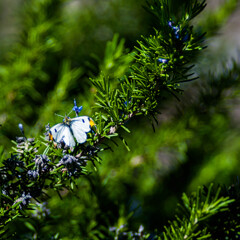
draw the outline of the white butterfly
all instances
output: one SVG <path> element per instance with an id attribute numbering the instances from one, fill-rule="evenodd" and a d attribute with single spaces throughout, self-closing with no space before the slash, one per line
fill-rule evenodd
<path id="1" fill-rule="evenodd" d="M 87 133 L 91 131 L 91 127 L 95 125 L 95 124 L 91 118 L 87 116 L 84 116 L 73 118 L 72 119 L 66 116 L 63 121 L 63 123 L 56 124 L 56 125 L 51 128 L 50 129 L 50 139 L 56 141 L 54 142 L 60 143 L 62 140 L 67 146 L 71 147 L 75 147 L 75 142 L 74 137 L 79 144 L 86 142 L 87 138 Z"/>

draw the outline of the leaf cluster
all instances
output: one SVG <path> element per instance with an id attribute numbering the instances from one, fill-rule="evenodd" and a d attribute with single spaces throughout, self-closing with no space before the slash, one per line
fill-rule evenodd
<path id="1" fill-rule="evenodd" d="M 208 239 L 212 236 L 206 225 L 207 219 L 220 212 L 228 210 L 228 205 L 235 201 L 228 196 L 224 197 L 220 195 L 220 188 L 212 192 L 213 185 L 210 185 L 209 189 L 203 187 L 199 187 L 198 191 L 191 196 L 190 198 L 185 194 L 182 195 L 183 204 L 179 206 L 178 215 L 174 221 L 170 223 L 170 227 L 166 227 L 162 239 Z"/>
<path id="2" fill-rule="evenodd" d="M 111 231 L 115 232 L 115 239 L 122 239 L 126 240 L 135 239 L 141 240 L 146 239 L 150 240 L 153 239 L 163 240 L 198 239 L 237 239 L 239 236 L 239 223 L 240 223 L 238 206 L 239 196 L 239 182 L 230 187 L 222 186 L 215 187 L 212 183 L 209 187 L 203 186 L 198 188 L 197 192 L 193 192 L 189 197 L 185 192 L 182 196 L 182 203 L 178 204 L 178 208 L 176 210 L 175 220 L 169 222 L 169 226 L 165 226 L 163 233 L 159 228 L 157 232 L 151 233 L 145 233 L 143 226 L 140 226 L 138 232 L 133 232 L 127 231 L 127 227 L 123 225 L 118 228 L 111 228 Z"/>
<path id="3" fill-rule="evenodd" d="M 172 94 L 177 97 L 176 94 L 181 92 L 179 83 L 195 80 L 196 79 L 190 71 L 193 66 L 189 64 L 202 48 L 201 43 L 204 35 L 193 32 L 193 28 L 190 24 L 190 20 L 196 15 L 204 9 L 205 5 L 205 1 L 189 5 L 190 16 L 184 16 L 179 22 L 175 23 L 171 20 L 170 16 L 164 16 L 170 10 L 166 1 L 155 1 L 151 6 L 150 2 L 148 8 L 164 17 L 159 18 L 161 23 L 159 30 L 155 29 L 155 34 L 148 37 L 142 37 L 143 41 L 138 41 L 138 46 L 136 46 L 136 50 L 133 54 L 134 58 L 130 73 L 118 79 L 112 79 L 103 74 L 96 78 L 91 80 L 97 91 L 96 98 L 96 103 L 97 111 L 95 117 L 101 136 L 105 137 L 115 136 L 116 129 L 120 127 L 124 128 L 128 133 L 129 131 L 124 124 L 131 118 L 136 115 L 144 115 L 154 119 L 159 110 L 159 105 L 168 93 Z"/>
<path id="4" fill-rule="evenodd" d="M 178 22 L 173 22 L 170 17 L 165 16 L 162 23 L 163 29 L 155 30 L 155 34 L 148 37 L 143 37 L 143 41 L 139 41 L 131 59 L 127 56 L 123 56 L 123 42 L 117 45 L 118 39 L 114 37 L 113 42 L 109 44 L 107 53 L 112 57 L 112 62 L 117 59 L 125 64 L 131 64 L 125 74 L 120 77 L 111 76 L 103 74 L 91 80 L 96 92 L 95 114 L 92 116 L 97 127 L 90 132 L 86 144 L 78 144 L 73 150 L 61 143 L 56 144 L 44 138 L 38 140 L 28 139 L 24 136 L 16 139 L 14 151 L 9 159 L 2 160 L 0 168 L 1 192 L 1 225 L 2 237 L 5 233 L 5 226 L 17 217 L 25 215 L 24 211 L 30 209 L 30 198 L 34 202 L 40 202 L 46 195 L 45 191 L 51 189 L 58 192 L 64 189 L 73 190 L 76 179 L 88 173 L 86 166 L 89 161 L 94 165 L 101 160 L 98 153 L 108 148 L 105 140 L 119 136 L 127 147 L 126 141 L 117 132 L 120 127 L 127 132 L 131 132 L 126 126 L 127 121 L 138 115 L 144 115 L 153 119 L 159 111 L 159 106 L 166 93 L 175 95 L 181 91 L 179 83 L 195 79 L 189 72 L 193 66 L 189 66 L 190 59 L 195 57 L 202 48 L 202 34 L 193 33 L 193 27 L 189 25 L 190 18 L 185 16 Z M 159 0 L 160 7 L 156 9 L 160 15 L 169 11 L 167 2 Z M 198 13 L 204 8 L 203 0 L 202 5 L 194 4 L 188 9 L 192 16 L 196 16 L 192 13 Z M 62 80 L 68 82 L 69 78 L 65 74 Z M 48 137 L 49 126 L 46 133 Z M 36 21 L 43 19 L 39 17 Z"/>

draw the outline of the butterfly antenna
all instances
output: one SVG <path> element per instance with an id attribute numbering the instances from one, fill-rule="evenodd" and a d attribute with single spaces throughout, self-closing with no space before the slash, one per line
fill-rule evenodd
<path id="1" fill-rule="evenodd" d="M 57 115 L 59 117 L 66 118 L 63 116 L 55 113 L 55 115 Z"/>
<path id="2" fill-rule="evenodd" d="M 73 110 L 72 110 L 66 115 L 69 116 L 70 115 Z"/>

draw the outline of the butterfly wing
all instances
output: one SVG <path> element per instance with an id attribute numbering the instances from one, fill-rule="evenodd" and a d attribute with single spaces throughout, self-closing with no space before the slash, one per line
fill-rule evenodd
<path id="1" fill-rule="evenodd" d="M 66 124 L 62 123 L 58 123 L 60 124 L 57 124 L 50 129 L 50 131 L 54 140 L 58 143 L 62 141 L 64 141 L 65 144 L 70 147 L 74 147 L 75 145 L 75 141 L 72 134 L 70 127 Z"/>
<path id="2" fill-rule="evenodd" d="M 85 134 L 91 130 L 91 126 L 90 122 L 91 120 L 90 118 L 86 116 L 81 116 L 83 117 L 79 117 L 73 118 L 70 124 L 70 127 L 72 131 L 74 136 L 76 139 L 78 143 L 82 143 L 86 142 L 87 138 L 87 134 Z"/>
<path id="3" fill-rule="evenodd" d="M 60 135 L 64 128 L 64 124 L 60 123 L 58 124 L 57 124 L 50 128 L 50 132 L 53 138 L 56 142 L 58 142 L 61 140 L 57 140 L 60 138 L 58 136 Z"/>

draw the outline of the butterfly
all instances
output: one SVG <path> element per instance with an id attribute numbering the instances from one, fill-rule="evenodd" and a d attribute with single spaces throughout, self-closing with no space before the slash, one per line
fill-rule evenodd
<path id="1" fill-rule="evenodd" d="M 63 123 L 61 123 L 57 124 L 50 128 L 50 140 L 53 140 L 58 143 L 63 142 L 64 142 L 66 146 L 73 147 L 75 146 L 75 138 L 78 143 L 82 144 L 82 143 L 86 142 L 87 138 L 87 133 L 91 131 L 91 126 L 92 128 L 95 124 L 91 118 L 87 116 L 84 116 L 73 118 L 72 119 L 66 116 L 63 120 Z"/>
<path id="2" fill-rule="evenodd" d="M 50 140 L 53 140 L 58 143 L 63 142 L 68 146 L 70 147 L 74 147 L 76 143 L 75 138 L 77 142 L 81 144 L 87 141 L 87 133 L 91 131 L 91 129 L 95 124 L 93 120 L 89 117 L 88 116 L 84 116 L 78 117 L 79 112 L 82 110 L 82 106 L 78 107 L 77 106 L 75 98 L 74 101 L 74 105 L 73 109 L 76 113 L 77 117 L 71 119 L 70 117 L 65 116 L 62 123 L 57 124 L 51 128 L 50 127 L 49 133 L 50 131 L 49 136 Z"/>

